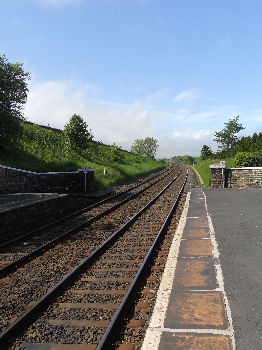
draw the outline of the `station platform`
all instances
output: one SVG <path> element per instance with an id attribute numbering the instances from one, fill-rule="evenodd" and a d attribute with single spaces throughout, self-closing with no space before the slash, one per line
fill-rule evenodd
<path id="1" fill-rule="evenodd" d="M 103 191 L 88 192 L 78 193 L 65 194 L 53 193 L 18 193 L 4 194 L 0 194 L 0 213 L 6 211 L 24 206 L 33 205 L 36 203 L 59 198 L 64 198 L 69 196 L 74 197 L 102 198 L 107 195 L 111 194 L 113 190 L 105 190 Z"/>
<path id="2" fill-rule="evenodd" d="M 10 194 L 0 194 L 0 213 L 6 211 L 27 205 L 31 205 L 37 202 L 41 202 L 47 200 L 67 196 L 66 194 L 46 193 L 14 193 Z"/>
<path id="3" fill-rule="evenodd" d="M 143 342 L 142 350 L 204 350 L 208 349 L 217 350 L 235 350 L 234 334 L 229 306 L 225 292 L 218 251 L 211 219 L 207 211 L 206 198 L 202 190 L 198 188 L 188 194 L 184 210 L 178 226 L 175 233 L 159 289 L 155 306 L 152 317 Z"/>
<path id="4" fill-rule="evenodd" d="M 22 193 L 0 194 L 0 241 L 3 240 L 13 239 L 17 234 L 35 229 L 35 228 L 48 223 L 85 207 L 89 205 L 111 193 L 110 191 L 98 191 L 90 193 L 88 192 L 84 193 L 61 194 L 57 193 Z"/>

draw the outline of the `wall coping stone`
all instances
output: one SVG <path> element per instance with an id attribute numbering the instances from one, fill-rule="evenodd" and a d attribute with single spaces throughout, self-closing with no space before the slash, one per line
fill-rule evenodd
<path id="1" fill-rule="evenodd" d="M 81 168 L 76 171 L 70 172 L 37 172 L 29 171 L 21 169 L 14 168 L 6 166 L 0 165 L 0 168 L 2 168 L 17 171 L 26 173 L 39 175 L 48 174 L 74 174 L 85 171 L 85 170 Z M 90 172 L 94 171 L 94 168 L 88 168 L 86 171 L 90 171 Z"/>
<path id="2" fill-rule="evenodd" d="M 258 169 L 262 170 L 262 167 L 233 167 L 229 168 L 223 168 L 225 169 L 240 170 L 254 170 L 252 169 L 257 170 L 257 169 L 260 170 Z M 222 167 L 220 166 L 210 165 L 209 168 L 214 169 L 222 169 Z"/>
<path id="3" fill-rule="evenodd" d="M 262 170 L 262 167 L 241 167 L 235 168 L 237 167 L 231 167 L 233 168 L 228 168 L 226 169 L 239 170 Z"/>

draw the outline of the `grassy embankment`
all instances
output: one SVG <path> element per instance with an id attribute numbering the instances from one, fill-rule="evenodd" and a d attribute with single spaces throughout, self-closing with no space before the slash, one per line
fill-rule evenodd
<path id="1" fill-rule="evenodd" d="M 194 167 L 198 172 L 200 175 L 202 179 L 204 184 L 202 185 L 205 187 L 209 187 L 211 183 L 211 174 L 209 166 L 216 163 L 218 163 L 222 160 L 208 159 L 207 160 L 196 162 L 195 166 Z M 233 167 L 234 165 L 234 159 L 232 158 L 227 158 L 226 160 L 225 158 L 226 166 L 227 167 Z"/>
<path id="2" fill-rule="evenodd" d="M 150 173 L 165 166 L 162 162 L 134 155 L 120 150 L 115 147 L 100 145 L 92 142 L 87 150 L 72 150 L 63 134 L 57 133 L 51 130 L 41 128 L 35 125 L 23 124 L 23 136 L 20 141 L 19 148 L 4 155 L 0 155 L 0 164 L 14 168 L 38 172 L 59 171 L 74 171 L 85 166 L 95 168 L 95 181 L 97 187 L 105 187 L 128 182 Z M 107 174 L 103 175 L 105 166 Z"/>

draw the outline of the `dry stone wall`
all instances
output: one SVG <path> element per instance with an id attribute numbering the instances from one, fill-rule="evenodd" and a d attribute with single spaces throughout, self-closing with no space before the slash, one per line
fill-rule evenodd
<path id="1" fill-rule="evenodd" d="M 224 168 L 224 176 L 222 168 L 211 168 L 211 187 L 216 188 L 223 188 L 223 175 L 224 177 L 224 187 L 233 188 L 262 188 L 262 167 L 257 167 L 235 168 Z"/>
<path id="2" fill-rule="evenodd" d="M 229 180 L 230 187 L 245 188 L 262 188 L 262 168 L 260 167 L 258 168 L 232 168 L 230 169 Z"/>
<path id="3" fill-rule="evenodd" d="M 222 169 L 220 168 L 210 168 L 211 172 L 211 187 L 214 188 L 222 188 L 223 186 Z"/>
<path id="4" fill-rule="evenodd" d="M 85 192 L 85 173 L 81 170 L 74 172 L 57 172 L 39 173 L 27 171 L 1 166 L 0 167 L 0 193 L 18 193 L 16 192 L 24 193 L 53 193 Z M 94 184 L 94 169 L 89 168 L 86 174 L 87 191 L 91 190 Z"/>
<path id="5" fill-rule="evenodd" d="M 90 200 L 90 198 L 85 196 L 78 196 L 67 194 L 59 194 L 54 197 L 25 204 L 22 203 L 10 208 L 2 209 L 0 212 L 0 241 L 9 240 L 16 237 L 18 233 L 25 232 L 32 230 L 62 217 L 85 207 L 86 207 L 94 202 L 94 200 Z M 18 221 L 20 225 L 17 225 Z"/>

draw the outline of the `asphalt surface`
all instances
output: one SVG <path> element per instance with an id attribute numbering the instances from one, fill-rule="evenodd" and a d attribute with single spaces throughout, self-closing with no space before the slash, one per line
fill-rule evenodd
<path id="1" fill-rule="evenodd" d="M 219 251 L 226 292 L 230 305 L 235 333 L 236 345 L 236 350 L 258 350 L 262 349 L 262 190 L 236 189 L 227 189 L 203 189 L 207 199 L 208 212 L 211 216 L 214 228 Z"/>

